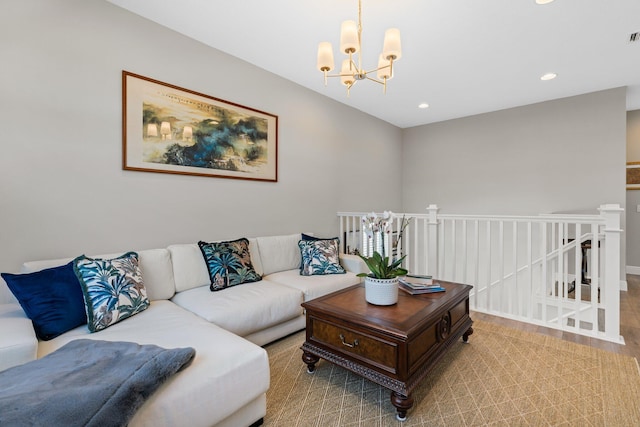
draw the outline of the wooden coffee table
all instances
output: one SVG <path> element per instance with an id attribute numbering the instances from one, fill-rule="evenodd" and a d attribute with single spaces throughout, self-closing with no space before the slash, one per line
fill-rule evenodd
<path id="1" fill-rule="evenodd" d="M 471 319 L 469 315 L 469 293 L 473 286 L 441 281 L 437 281 L 446 288 L 446 292 L 413 296 L 400 291 L 397 304 L 390 306 L 376 306 L 366 302 L 364 285 L 357 285 L 301 304 L 306 311 L 306 340 L 302 347 L 303 352 L 302 361 L 307 364 L 308 372 L 313 373 L 320 358 L 333 363 L 391 390 L 391 402 L 397 409 L 397 418 L 401 421 L 406 420 L 407 411 L 413 406 L 412 391 L 456 340 L 462 337 L 465 343 L 473 332 Z"/>

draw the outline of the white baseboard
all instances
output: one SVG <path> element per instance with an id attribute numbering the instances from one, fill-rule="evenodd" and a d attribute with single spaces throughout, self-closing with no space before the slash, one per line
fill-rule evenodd
<path id="1" fill-rule="evenodd" d="M 623 291 L 628 291 L 628 285 L 626 280 L 624 280 L 620 282 L 620 290 Z"/>
<path id="2" fill-rule="evenodd" d="M 626 272 L 627 274 L 640 275 L 640 267 L 638 266 L 626 266 Z"/>

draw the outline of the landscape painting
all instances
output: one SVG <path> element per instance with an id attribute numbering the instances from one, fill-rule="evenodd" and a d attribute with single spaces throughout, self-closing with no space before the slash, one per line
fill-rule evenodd
<path id="1" fill-rule="evenodd" d="M 123 70 L 123 169 L 132 170 L 268 181 L 277 181 L 277 116 L 138 75 Z"/>
<path id="2" fill-rule="evenodd" d="M 626 178 L 627 190 L 640 190 L 640 162 L 627 162 L 626 171 Z"/>

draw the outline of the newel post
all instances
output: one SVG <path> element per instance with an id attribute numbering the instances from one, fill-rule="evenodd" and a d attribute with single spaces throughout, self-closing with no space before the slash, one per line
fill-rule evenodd
<path id="1" fill-rule="evenodd" d="M 435 277 L 439 277 L 438 266 L 438 220 L 437 215 L 439 208 L 434 204 L 430 204 L 426 209 L 428 213 L 428 219 L 427 226 L 428 230 L 427 237 L 427 273 Z"/>
<path id="2" fill-rule="evenodd" d="M 620 269 L 621 236 L 622 230 L 620 227 L 622 212 L 625 210 L 617 204 L 607 204 L 600 206 L 598 210 L 605 223 L 604 230 L 605 255 L 604 264 L 604 274 L 602 286 L 602 295 L 605 307 L 605 335 L 613 341 L 622 341 L 620 334 Z M 597 244 L 592 246 L 597 249 Z"/>

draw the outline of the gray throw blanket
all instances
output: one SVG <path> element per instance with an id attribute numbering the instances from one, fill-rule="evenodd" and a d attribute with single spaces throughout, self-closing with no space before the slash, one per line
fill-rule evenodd
<path id="1" fill-rule="evenodd" d="M 125 426 L 146 399 L 169 377 L 189 365 L 195 356 L 194 348 L 165 349 L 152 345 L 140 345 L 129 342 L 114 342 L 80 339 L 71 342 L 43 358 L 0 372 L 0 426 Z"/>

